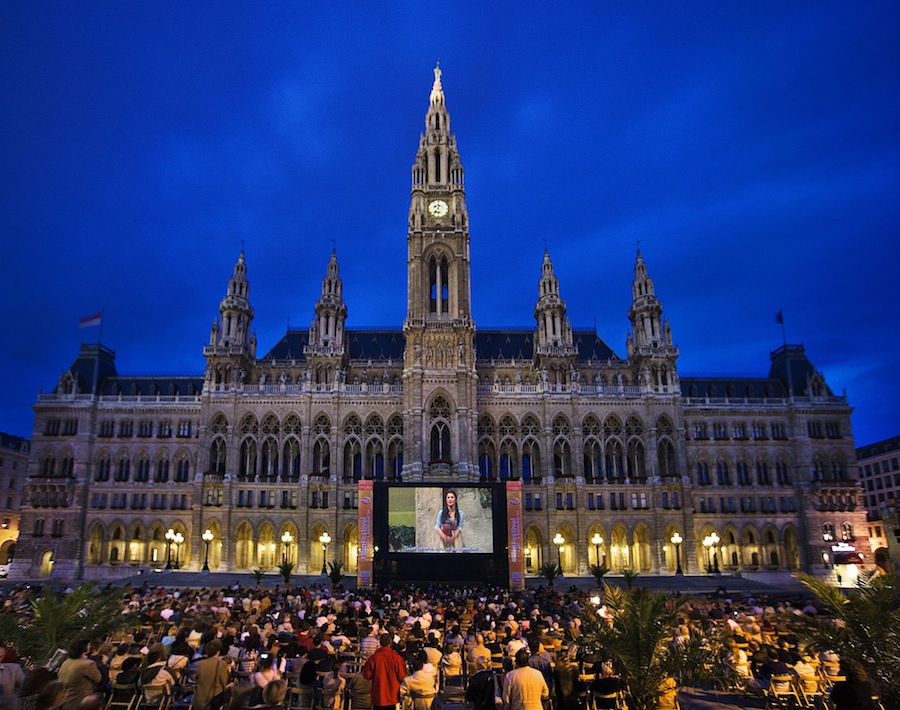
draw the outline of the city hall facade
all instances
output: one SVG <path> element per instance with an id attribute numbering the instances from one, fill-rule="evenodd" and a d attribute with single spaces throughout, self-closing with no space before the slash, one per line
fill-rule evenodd
<path id="1" fill-rule="evenodd" d="M 636 254 L 626 350 L 619 356 L 592 330 L 573 330 L 549 253 L 535 267 L 535 319 L 519 329 L 476 329 L 471 308 L 469 223 L 461 158 L 450 125 L 438 69 L 413 167 L 408 227 L 408 296 L 406 320 L 396 329 L 349 329 L 337 255 L 332 252 L 309 329 L 291 329 L 265 353 L 257 352 L 246 257 L 238 256 L 204 350 L 206 369 L 195 377 L 118 376 L 112 350 L 85 344 L 52 393 L 39 395 L 12 576 L 105 579 L 159 567 L 220 571 L 269 570 L 288 559 L 299 573 L 317 573 L 326 561 L 338 560 L 349 575 L 358 569 L 358 483 L 363 480 L 467 484 L 521 480 L 526 573 L 536 575 L 542 563 L 559 559 L 566 574 L 588 574 L 592 564 L 650 574 L 701 573 L 711 569 L 745 574 L 805 570 L 821 575 L 852 573 L 860 561 L 871 562 L 857 479 L 848 401 L 833 394 L 799 345 L 785 345 L 771 353 L 767 378 L 679 377 L 677 348 L 642 254 Z"/>

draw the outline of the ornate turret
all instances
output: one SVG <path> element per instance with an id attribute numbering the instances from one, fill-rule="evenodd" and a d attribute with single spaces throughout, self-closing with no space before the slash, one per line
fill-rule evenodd
<path id="1" fill-rule="evenodd" d="M 322 285 L 322 293 L 315 306 L 315 315 L 311 321 L 308 344 L 305 349 L 306 356 L 328 356 L 342 358 L 344 354 L 344 326 L 347 315 L 347 308 L 342 296 L 342 286 L 336 254 L 333 249 Z"/>
<path id="2" fill-rule="evenodd" d="M 218 330 L 218 339 L 216 344 L 228 348 L 249 348 L 250 342 L 250 328 L 253 317 L 253 311 L 249 301 L 249 291 L 250 287 L 246 277 L 246 268 L 244 254 L 242 250 L 235 265 L 233 274 L 229 280 L 226 295 L 220 304 L 221 330 L 214 323 L 213 330 Z"/>
<path id="3" fill-rule="evenodd" d="M 553 384 L 570 384 L 574 374 L 574 365 L 577 355 L 577 349 L 573 342 L 572 328 L 566 313 L 566 304 L 560 297 L 558 280 L 555 275 L 549 254 L 546 250 L 544 253 L 539 284 L 539 298 L 535 306 L 534 315 L 537 322 L 534 353 L 535 367 Z"/>
<path id="4" fill-rule="evenodd" d="M 668 322 L 662 320 L 662 307 L 655 295 L 653 282 L 649 275 L 639 249 L 636 256 L 635 275 L 632 287 L 633 301 L 628 313 L 633 332 L 628 334 L 626 345 L 629 358 L 632 362 L 638 382 L 659 393 L 673 393 L 677 391 L 678 378 L 675 364 L 679 353 L 677 347 L 673 346 L 671 332 Z"/>
<path id="5" fill-rule="evenodd" d="M 234 385 L 247 381 L 256 356 L 256 337 L 251 328 L 254 312 L 249 300 L 249 283 L 246 277 L 245 257 L 242 249 L 234 268 L 233 274 L 228 282 L 226 294 L 219 306 L 219 317 L 213 321 L 210 333 L 209 344 L 203 349 L 207 360 L 207 383 L 222 386 Z"/>

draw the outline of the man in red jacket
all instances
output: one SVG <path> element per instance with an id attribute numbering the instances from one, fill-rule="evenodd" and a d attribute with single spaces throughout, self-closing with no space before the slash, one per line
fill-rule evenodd
<path id="1" fill-rule="evenodd" d="M 400 683 L 406 675 L 406 666 L 402 657 L 391 648 L 391 634 L 385 633 L 380 636 L 380 647 L 366 662 L 363 668 L 363 678 L 373 681 L 371 694 L 373 710 L 393 710 L 399 700 Z"/>

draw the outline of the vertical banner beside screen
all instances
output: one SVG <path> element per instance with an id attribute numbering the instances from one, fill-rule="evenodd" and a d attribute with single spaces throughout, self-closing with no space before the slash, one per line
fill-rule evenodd
<path id="1" fill-rule="evenodd" d="M 525 585 L 524 535 L 522 505 L 522 481 L 507 481 L 506 485 L 507 499 L 509 573 L 510 589 L 515 590 L 524 589 Z"/>
<path id="2" fill-rule="evenodd" d="M 373 480 L 359 480 L 358 485 L 358 532 L 359 536 L 358 555 L 358 571 L 357 586 L 361 588 L 372 586 L 374 549 L 373 532 Z"/>

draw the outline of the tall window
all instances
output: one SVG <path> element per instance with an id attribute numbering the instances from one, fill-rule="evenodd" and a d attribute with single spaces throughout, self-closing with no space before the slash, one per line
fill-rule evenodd
<path id="1" fill-rule="evenodd" d="M 447 258 L 443 256 L 439 259 L 433 256 L 429 261 L 429 311 L 436 314 L 449 312 L 449 268 Z"/>

